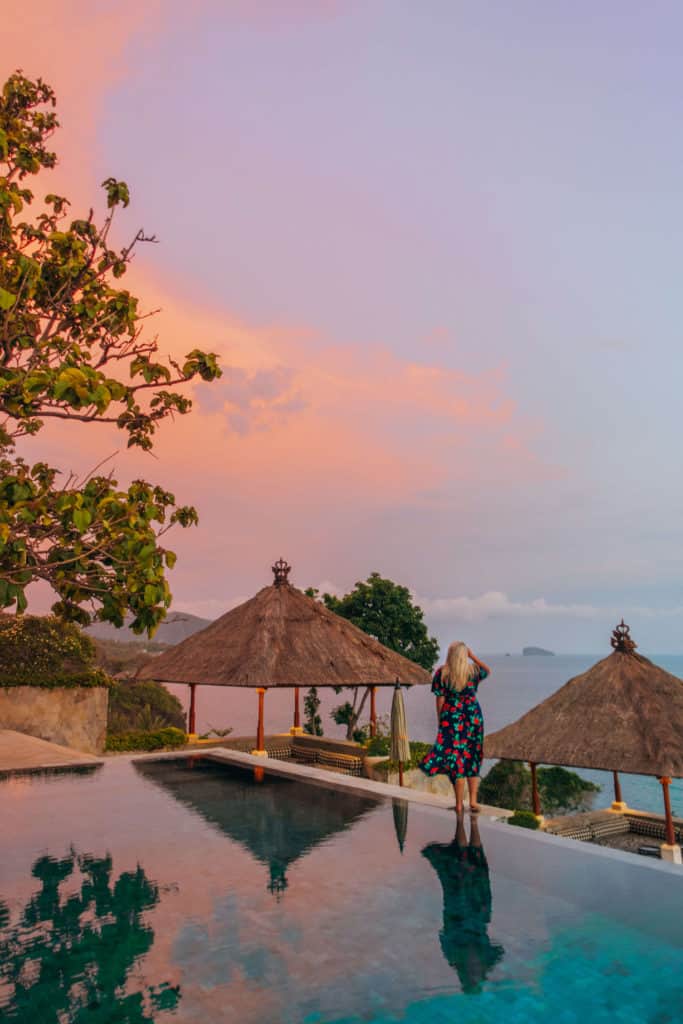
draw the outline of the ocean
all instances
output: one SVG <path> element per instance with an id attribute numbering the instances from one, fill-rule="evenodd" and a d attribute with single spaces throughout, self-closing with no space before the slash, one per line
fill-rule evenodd
<path id="1" fill-rule="evenodd" d="M 571 678 L 586 670 L 600 658 L 595 655 L 560 655 L 552 656 L 482 655 L 482 659 L 491 666 L 492 674 L 480 687 L 479 694 L 487 731 L 492 732 L 513 721 L 554 692 Z M 215 728 L 232 727 L 234 736 L 254 734 L 256 727 L 257 697 L 254 691 L 204 686 L 197 688 L 197 726 L 200 733 Z M 405 691 L 406 707 L 411 739 L 432 742 L 436 731 L 435 703 L 428 687 L 418 686 Z M 621 779 L 623 797 L 631 807 L 663 813 L 661 787 L 653 777 L 622 774 Z M 292 691 L 269 690 L 265 700 L 265 724 L 267 733 L 286 732 L 292 723 Z M 320 689 L 321 713 L 325 735 L 342 736 L 345 730 L 330 719 L 330 710 L 346 698 L 343 694 L 338 696 L 330 690 Z M 611 773 L 582 770 L 578 773 L 604 788 L 596 797 L 595 806 L 608 806 L 613 798 Z M 652 655 L 651 660 L 683 679 L 683 655 Z M 675 814 L 683 815 L 683 780 L 673 780 L 671 788 L 671 798 Z M 377 707 L 378 715 L 389 715 L 392 691 L 388 688 L 378 690 Z M 169 686 L 187 707 L 188 687 Z M 302 715 L 304 693 L 302 689 Z"/>

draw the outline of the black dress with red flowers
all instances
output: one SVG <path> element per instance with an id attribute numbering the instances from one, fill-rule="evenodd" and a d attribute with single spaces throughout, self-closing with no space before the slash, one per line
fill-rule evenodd
<path id="1" fill-rule="evenodd" d="M 441 682 L 441 668 L 437 669 L 432 681 L 432 692 L 438 697 L 443 697 L 444 701 L 439 718 L 439 727 L 435 745 L 420 763 L 420 767 L 427 775 L 446 774 L 453 781 L 458 778 L 479 777 L 483 750 L 483 715 L 477 697 L 478 684 L 489 675 L 485 669 L 475 666 L 470 682 L 460 691 L 453 690 Z"/>

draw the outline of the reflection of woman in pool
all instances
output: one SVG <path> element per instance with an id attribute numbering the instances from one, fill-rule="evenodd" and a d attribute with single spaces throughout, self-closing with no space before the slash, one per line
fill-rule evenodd
<path id="1" fill-rule="evenodd" d="M 478 993 L 488 974 L 504 955 L 503 947 L 492 943 L 486 931 L 491 917 L 491 891 L 488 868 L 480 838 L 477 820 L 472 819 L 469 845 L 466 837 L 463 816 L 459 815 L 455 839 L 449 844 L 431 843 L 421 851 L 437 872 L 443 889 L 443 926 L 439 934 L 441 948 L 446 961 L 457 970 L 464 993 Z"/>

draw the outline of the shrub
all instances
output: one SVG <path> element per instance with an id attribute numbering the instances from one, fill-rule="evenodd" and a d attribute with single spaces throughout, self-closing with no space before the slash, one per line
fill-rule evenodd
<path id="1" fill-rule="evenodd" d="M 560 767 L 538 767 L 537 777 L 540 800 L 544 813 L 553 814 L 590 809 L 595 795 L 602 788 L 582 778 L 576 773 Z M 521 761 L 498 761 L 481 781 L 480 800 L 490 805 L 514 809 L 530 807 L 532 800 L 531 772 Z"/>
<path id="2" fill-rule="evenodd" d="M 109 677 L 95 664 L 95 648 L 92 640 L 73 624 L 64 622 L 53 616 L 24 616 L 0 615 L 0 687 L 31 686 L 46 688 L 63 687 L 105 687 L 110 685 Z"/>
<path id="3" fill-rule="evenodd" d="M 106 743 L 106 750 L 119 752 L 128 751 L 151 751 L 166 748 L 178 748 L 184 746 L 187 741 L 186 733 L 179 729 L 169 727 L 153 731 L 133 730 L 115 735 L 108 735 Z"/>
<path id="4" fill-rule="evenodd" d="M 417 767 L 426 754 L 431 750 L 431 744 L 417 741 L 411 741 L 409 745 L 410 747 L 410 760 L 403 765 L 405 771 Z M 398 762 L 387 760 L 376 765 L 373 770 L 385 778 L 391 773 L 397 772 L 399 767 Z"/>
<path id="5" fill-rule="evenodd" d="M 174 727 L 181 730 L 185 730 L 185 715 L 180 701 L 161 684 L 155 682 L 121 681 L 114 681 L 110 689 L 108 731 L 111 735 L 133 731 L 156 731 L 168 727 Z"/>
<path id="6" fill-rule="evenodd" d="M 532 811 L 524 810 L 516 810 L 512 816 L 508 820 L 508 824 L 529 829 L 539 829 L 539 822 L 535 815 Z"/>

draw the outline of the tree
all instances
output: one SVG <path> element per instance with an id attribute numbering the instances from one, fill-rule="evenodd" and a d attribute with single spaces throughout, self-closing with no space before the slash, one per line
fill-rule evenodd
<path id="1" fill-rule="evenodd" d="M 365 582 L 357 582 L 353 590 L 341 598 L 325 593 L 322 598 L 327 608 L 347 619 L 386 646 L 427 669 L 432 669 L 438 657 L 439 645 L 436 638 L 429 637 L 422 609 L 415 605 L 408 588 L 381 577 L 379 573 L 373 572 Z M 360 688 L 352 687 L 352 699 L 333 709 L 332 716 L 335 722 L 346 726 L 348 739 L 364 739 L 364 731 L 357 727 L 367 700 L 368 688 L 361 695 Z"/>
<path id="2" fill-rule="evenodd" d="M 439 644 L 436 638 L 429 637 L 422 609 L 414 603 L 408 588 L 381 577 L 379 573 L 373 572 L 365 582 L 357 582 L 351 592 L 340 598 L 326 593 L 322 599 L 328 608 L 351 622 L 386 646 L 428 670 L 432 669 L 438 658 Z"/>
<path id="3" fill-rule="evenodd" d="M 107 212 L 99 226 L 91 209 L 86 217 L 70 218 L 68 199 L 49 192 L 35 214 L 31 209 L 37 201 L 26 180 L 54 167 L 58 160 L 49 143 L 58 125 L 54 91 L 40 79 L 32 82 L 17 71 L 5 82 L 0 99 L 0 608 L 27 608 L 26 587 L 37 580 L 47 581 L 60 599 L 52 609 L 63 618 L 86 624 L 94 617 L 120 626 L 130 612 L 134 632 L 153 631 L 172 600 L 165 573 L 175 564 L 175 554 L 159 542 L 176 522 L 184 528 L 197 522 L 195 508 L 177 505 L 173 493 L 140 479 L 124 489 L 111 477 L 98 474 L 101 464 L 81 481 L 71 475 L 59 481 L 60 470 L 40 461 L 31 465 L 15 452 L 17 441 L 37 436 L 48 418 L 85 424 L 112 423 L 127 437 L 127 445 L 151 451 L 157 428 L 166 418 L 189 413 L 192 401 L 177 388 L 196 378 L 211 382 L 221 374 L 214 354 L 192 349 L 182 362 L 158 359 L 158 339 L 142 335 L 145 315 L 137 298 L 119 284 L 139 243 L 156 241 L 139 230 L 129 243 L 117 249 L 111 240 L 115 213 L 130 202 L 126 184 L 111 177 L 103 181 Z"/>
<path id="4" fill-rule="evenodd" d="M 576 773 L 558 766 L 538 767 L 537 777 L 540 802 L 545 813 L 553 814 L 590 809 L 596 793 L 600 791 L 601 787 L 582 778 Z M 531 806 L 532 796 L 531 772 L 521 761 L 501 761 L 494 764 L 482 780 L 479 794 L 482 801 L 492 805 L 517 810 L 527 809 Z"/>

